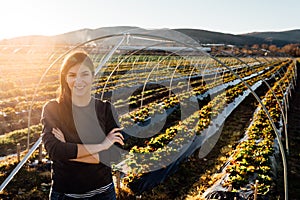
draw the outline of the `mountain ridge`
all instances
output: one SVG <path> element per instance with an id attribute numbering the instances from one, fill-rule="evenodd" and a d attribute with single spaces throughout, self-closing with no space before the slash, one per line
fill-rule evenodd
<path id="1" fill-rule="evenodd" d="M 242 34 L 235 34 L 218 32 L 206 30 L 199 29 L 183 28 L 177 29 L 169 29 L 186 35 L 191 38 L 195 40 L 201 44 L 227 44 L 239 46 L 251 46 L 255 44 L 262 44 L 275 45 L 279 47 L 289 44 L 300 44 L 300 29 L 297 29 L 285 31 L 278 31 L 254 32 Z M 132 26 L 118 26 L 114 27 L 103 27 L 95 29 L 86 28 L 72 31 L 61 34 L 50 36 L 34 35 L 36 36 L 24 36 L 8 39 L 0 40 L 0 44 L 41 44 L 45 43 L 66 44 L 76 44 L 100 37 L 115 34 L 123 33 L 130 30 L 146 30 L 138 27 Z"/>
<path id="2" fill-rule="evenodd" d="M 280 47 L 292 43 L 300 43 L 300 37 L 291 37 L 290 33 L 287 37 L 285 35 L 287 31 L 280 32 L 276 32 L 278 36 L 274 37 L 274 34 L 267 34 L 270 32 L 260 32 L 241 34 L 232 34 L 228 33 L 216 32 L 206 30 L 196 29 L 173 29 L 179 31 L 191 37 L 197 41 L 201 44 L 210 43 L 217 44 L 215 43 L 226 44 L 230 44 L 239 46 L 259 44 L 269 44 L 267 45 L 273 44 Z M 289 30 L 295 35 L 300 36 L 300 30 L 296 29 L 294 30 Z M 269 39 L 272 38 L 272 40 Z"/>

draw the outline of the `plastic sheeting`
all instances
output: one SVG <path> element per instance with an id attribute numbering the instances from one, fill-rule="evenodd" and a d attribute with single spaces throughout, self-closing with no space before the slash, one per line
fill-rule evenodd
<path id="1" fill-rule="evenodd" d="M 210 140 L 211 138 L 216 137 L 221 133 L 220 129 L 225 121 L 226 119 L 237 106 L 252 92 L 248 89 L 241 95 L 235 99 L 235 101 L 227 105 L 225 108 L 216 118 L 212 119 L 212 122 L 208 128 L 202 131 L 200 135 L 195 136 L 194 140 L 190 144 L 188 148 L 179 156 L 177 160 L 173 162 L 169 165 L 164 168 L 144 174 L 139 179 L 135 180 L 128 185 L 133 192 L 137 194 L 141 194 L 144 191 L 151 189 L 157 185 L 162 182 L 171 174 L 175 172 L 178 168 L 181 162 L 185 161 L 188 157 L 194 153 L 197 149 L 201 147 L 199 156 L 205 157 L 209 152 L 213 148 L 214 144 L 212 146 L 211 141 L 217 142 L 215 140 Z M 259 81 L 251 87 L 254 91 L 262 84 L 262 81 Z"/>
<path id="2" fill-rule="evenodd" d="M 255 183 L 255 174 L 249 181 L 249 182 L 243 189 L 236 192 L 230 192 L 228 187 L 223 187 L 222 184 L 228 177 L 228 175 L 225 171 L 228 166 L 229 162 L 228 160 L 225 165 L 222 168 L 222 173 L 224 174 L 212 187 L 205 191 L 205 192 L 202 196 L 206 199 L 218 199 L 229 198 L 229 196 L 233 196 L 238 198 L 239 199 L 243 200 L 244 199 L 249 199 L 253 197 L 254 195 L 254 191 L 252 187 Z M 277 180 L 277 172 L 280 160 L 279 156 L 280 152 L 280 150 L 277 137 L 274 140 L 274 145 L 273 147 L 274 151 L 273 155 L 270 156 L 271 166 L 271 172 L 273 180 Z M 282 121 L 283 121 L 283 117 L 281 114 L 279 124 L 278 130 L 277 128 L 278 133 L 282 134 L 284 125 Z M 290 85 L 284 94 L 284 98 L 286 98 L 292 86 Z M 240 140 L 240 142 L 244 141 L 248 139 L 247 132 L 246 132 L 244 137 Z M 260 195 L 259 195 L 258 199 L 269 199 L 268 196 Z M 258 109 L 257 108 L 253 116 L 257 111 L 258 113 Z M 250 128 L 251 124 L 252 126 L 253 120 L 249 126 Z"/>

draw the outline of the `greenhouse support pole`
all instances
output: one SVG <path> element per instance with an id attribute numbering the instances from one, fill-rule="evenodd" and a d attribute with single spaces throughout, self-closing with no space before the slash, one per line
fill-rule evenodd
<path id="1" fill-rule="evenodd" d="M 18 163 L 18 164 L 10 174 L 4 181 L 1 185 L 0 188 L 0 193 L 2 192 L 7 185 L 18 172 L 21 168 L 34 152 L 40 145 L 42 141 L 42 137 L 40 137 L 29 151 L 22 160 L 22 161 Z"/>
<path id="2" fill-rule="evenodd" d="M 140 107 L 141 107 L 143 106 L 144 92 L 146 88 L 147 83 L 149 80 L 151 75 L 154 71 L 156 69 L 160 66 L 161 62 L 167 58 L 162 58 L 164 59 L 160 60 L 159 61 L 151 70 L 148 74 L 148 75 L 144 83 L 143 88 L 141 94 L 141 103 Z M 178 51 L 172 52 L 171 56 L 173 54 L 174 54 L 178 53 L 177 52 Z"/>
<path id="3" fill-rule="evenodd" d="M 98 74 L 98 73 L 104 64 L 109 60 L 112 55 L 116 50 L 122 43 L 127 35 L 128 34 L 124 34 L 124 35 L 116 46 L 114 46 L 114 47 L 108 54 L 97 67 L 95 71 L 95 75 Z"/>

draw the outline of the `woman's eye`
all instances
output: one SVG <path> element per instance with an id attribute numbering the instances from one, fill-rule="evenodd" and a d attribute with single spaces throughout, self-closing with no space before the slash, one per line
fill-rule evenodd
<path id="1" fill-rule="evenodd" d="M 88 75 L 90 74 L 86 73 L 82 75 L 85 77 L 90 76 Z"/>
<path id="2" fill-rule="evenodd" d="M 69 78 L 72 78 L 77 77 L 75 75 L 71 74 L 68 75 Z"/>

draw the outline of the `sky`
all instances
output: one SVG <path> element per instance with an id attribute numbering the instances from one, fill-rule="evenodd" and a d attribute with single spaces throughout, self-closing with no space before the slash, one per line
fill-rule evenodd
<path id="1" fill-rule="evenodd" d="M 51 36 L 86 28 L 97 29 L 95 28 L 118 26 L 134 26 L 148 29 L 171 28 L 189 28 L 236 34 L 265 31 L 283 31 L 295 29 L 300 29 L 300 0 L 183 0 L 0 0 L 0 40 L 29 35 L 44 35 Z"/>

